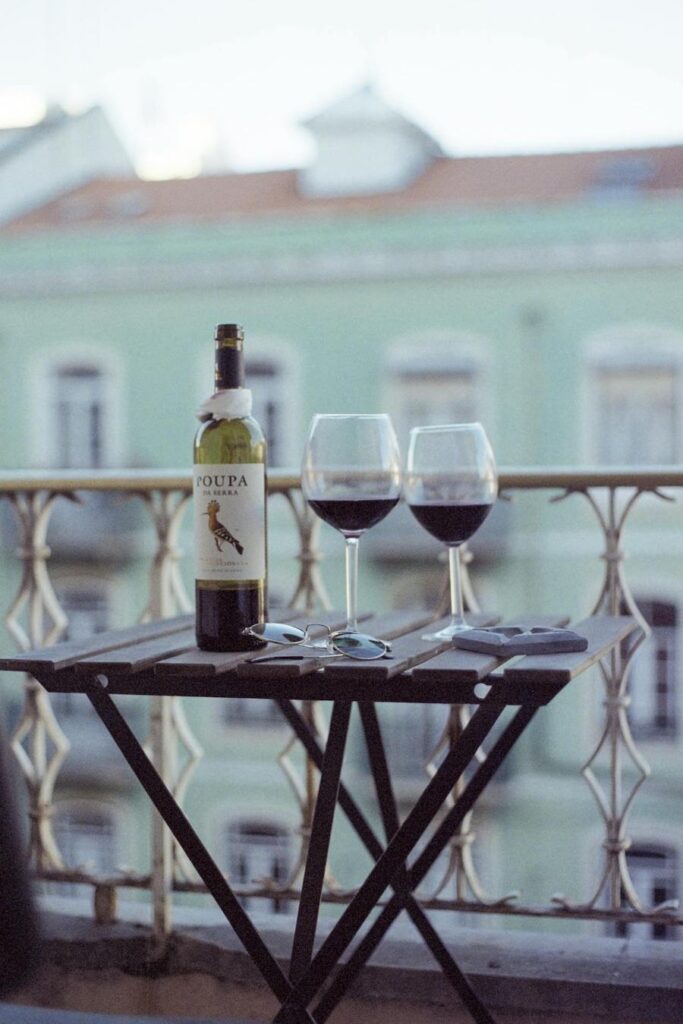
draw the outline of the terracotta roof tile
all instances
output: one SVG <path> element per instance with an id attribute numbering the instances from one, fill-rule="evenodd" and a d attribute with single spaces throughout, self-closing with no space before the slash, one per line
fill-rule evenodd
<path id="1" fill-rule="evenodd" d="M 297 188 L 297 170 L 227 174 L 163 181 L 145 181 L 133 178 L 95 180 L 18 218 L 1 230 L 10 233 L 93 224 L 183 222 L 280 215 L 294 216 L 372 212 L 406 211 L 432 206 L 453 208 L 524 203 L 544 203 L 566 200 L 606 190 L 634 188 L 647 193 L 683 189 L 683 144 L 655 148 L 525 155 L 437 158 L 417 180 L 401 191 L 364 196 L 315 198 L 302 195 Z"/>

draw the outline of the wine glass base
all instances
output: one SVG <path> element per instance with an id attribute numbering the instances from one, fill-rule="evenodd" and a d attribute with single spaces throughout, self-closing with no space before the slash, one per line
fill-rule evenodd
<path id="1" fill-rule="evenodd" d="M 421 639 L 431 641 L 449 640 L 454 636 L 465 631 L 469 631 L 472 627 L 463 621 L 462 623 L 451 623 L 439 631 L 428 634 L 422 636 Z"/>

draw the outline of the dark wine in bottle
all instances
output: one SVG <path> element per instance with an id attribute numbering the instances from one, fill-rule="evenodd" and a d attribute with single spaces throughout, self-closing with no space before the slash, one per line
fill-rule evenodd
<path id="1" fill-rule="evenodd" d="M 266 619 L 266 444 L 261 427 L 251 415 L 251 392 L 244 386 L 243 329 L 237 324 L 220 324 L 215 331 L 215 393 L 203 408 L 205 412 L 194 442 L 194 486 L 196 631 L 198 647 L 218 652 L 246 650 L 264 646 L 264 642 L 242 636 L 244 628 Z"/>
<path id="2" fill-rule="evenodd" d="M 308 499 L 309 504 L 318 516 L 341 532 L 352 535 L 361 533 L 375 525 L 379 522 L 394 508 L 398 501 L 398 496 L 394 498 L 368 499 Z"/>
<path id="3" fill-rule="evenodd" d="M 470 538 L 482 524 L 491 510 L 492 504 L 411 504 L 409 508 L 420 524 L 435 538 L 448 545 L 458 545 Z"/>

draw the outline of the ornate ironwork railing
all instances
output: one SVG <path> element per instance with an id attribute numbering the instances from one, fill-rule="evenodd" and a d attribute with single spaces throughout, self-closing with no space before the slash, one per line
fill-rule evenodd
<path id="1" fill-rule="evenodd" d="M 19 533 L 20 581 L 4 618 L 10 635 L 20 650 L 54 643 L 64 634 L 68 621 L 55 592 L 48 568 L 51 552 L 47 541 L 51 515 L 61 502 L 79 503 L 79 495 L 98 493 L 138 499 L 147 512 L 156 539 L 148 562 L 148 598 L 141 619 L 157 619 L 191 609 L 180 571 L 179 531 L 191 496 L 190 474 L 174 472 L 92 472 L 0 474 L 0 496 L 13 509 Z M 627 679 L 636 647 L 615 654 L 601 669 L 604 688 L 604 721 L 597 744 L 581 770 L 595 799 L 603 830 L 604 865 L 590 897 L 580 904 L 555 895 L 546 906 L 524 906 L 514 892 L 498 898 L 486 895 L 474 867 L 472 822 L 466 818 L 452 843 L 448 865 L 435 891 L 423 897 L 427 906 L 517 915 L 683 924 L 675 902 L 648 907 L 634 889 L 626 854 L 629 848 L 628 818 L 636 795 L 651 771 L 632 736 L 627 713 L 630 701 Z M 121 871 L 109 877 L 96 876 L 84 869 L 65 864 L 52 828 L 53 794 L 70 743 L 54 713 L 48 694 L 30 677 L 26 679 L 23 710 L 11 744 L 27 787 L 30 819 L 29 848 L 34 873 L 43 880 L 92 884 L 96 917 L 102 921 L 114 915 L 117 889 L 124 887 L 151 889 L 155 931 L 160 938 L 169 930 L 172 892 L 202 890 L 154 814 L 151 867 L 148 873 Z M 643 640 L 650 631 L 634 600 L 624 573 L 623 531 L 630 514 L 644 494 L 670 500 L 667 490 L 683 488 L 683 470 L 582 470 L 542 469 L 502 471 L 501 492 L 509 497 L 521 492 L 548 491 L 554 503 L 578 496 L 594 513 L 603 541 L 603 569 L 593 613 L 628 610 L 641 621 Z M 176 698 L 152 699 L 148 750 L 178 800 L 182 803 L 203 750 Z M 287 502 L 298 536 L 298 573 L 288 604 L 307 610 L 329 606 L 319 568 L 318 522 L 302 498 L 298 476 L 278 471 L 270 473 L 269 497 Z M 316 795 L 316 771 L 309 761 L 300 776 L 289 757 L 293 736 L 278 758 L 299 804 L 301 847 L 295 868 L 285 881 L 268 880 L 244 889 L 245 893 L 294 900 L 306 852 L 306 839 Z M 440 749 L 452 742 L 467 721 L 468 709 L 455 705 L 427 770 Z M 304 712 L 322 737 L 326 726 L 319 707 L 310 702 Z M 330 874 L 327 899 L 348 899 Z M 468 577 L 464 587 L 471 607 L 476 601 Z M 595 769 L 599 757 L 607 757 L 607 773 Z"/>

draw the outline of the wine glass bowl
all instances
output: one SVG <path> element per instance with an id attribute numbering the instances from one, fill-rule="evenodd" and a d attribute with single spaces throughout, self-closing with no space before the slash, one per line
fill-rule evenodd
<path id="1" fill-rule="evenodd" d="M 347 631 L 357 631 L 357 573 L 358 543 L 361 535 L 384 518 L 398 502 L 401 492 L 401 459 L 397 439 L 389 416 L 382 414 L 320 414 L 313 418 L 304 450 L 301 479 L 303 493 L 310 506 L 319 517 L 343 534 L 345 538 L 346 562 L 346 577 Z"/>
<path id="2" fill-rule="evenodd" d="M 477 423 L 412 428 L 404 484 L 405 498 L 413 514 L 425 530 L 448 547 L 451 597 L 451 621 L 442 631 L 428 635 L 426 639 L 448 639 L 458 632 L 468 627 L 463 614 L 459 551 L 460 546 L 474 534 L 490 513 L 497 496 L 498 480 L 494 457 L 483 427 Z"/>

